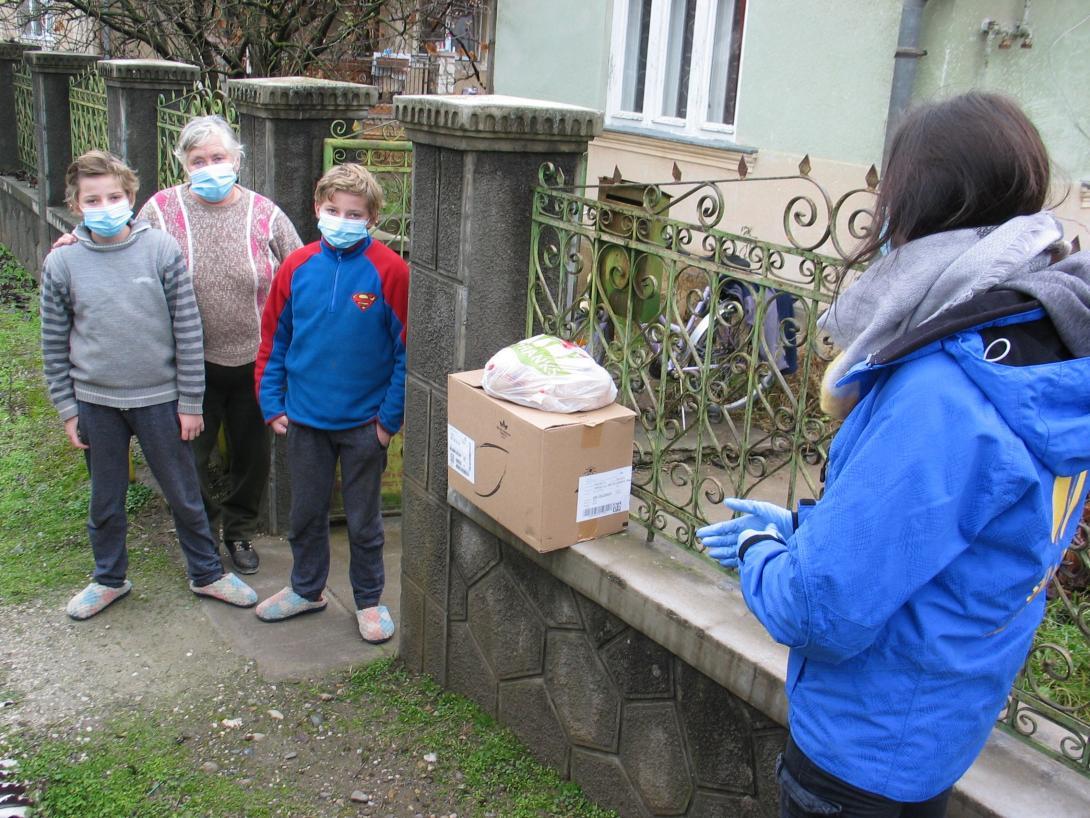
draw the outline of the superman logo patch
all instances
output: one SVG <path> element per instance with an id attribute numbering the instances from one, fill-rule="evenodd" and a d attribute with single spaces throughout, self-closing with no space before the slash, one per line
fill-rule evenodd
<path id="1" fill-rule="evenodd" d="M 363 311 L 365 311 L 371 307 L 376 300 L 376 295 L 371 293 L 355 293 L 352 297 L 353 302 Z"/>

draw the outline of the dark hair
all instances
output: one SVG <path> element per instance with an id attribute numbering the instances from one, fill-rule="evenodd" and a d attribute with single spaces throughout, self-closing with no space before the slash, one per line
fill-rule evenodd
<path id="1" fill-rule="evenodd" d="M 974 92 L 920 107 L 909 114 L 894 135 L 876 201 L 872 232 L 850 256 L 845 267 L 870 260 L 887 241 L 895 247 L 924 236 L 954 229 L 999 225 L 1017 216 L 1036 213 L 1044 208 L 1050 189 L 1050 164 L 1047 151 L 1036 128 L 1014 101 L 1000 95 Z"/>

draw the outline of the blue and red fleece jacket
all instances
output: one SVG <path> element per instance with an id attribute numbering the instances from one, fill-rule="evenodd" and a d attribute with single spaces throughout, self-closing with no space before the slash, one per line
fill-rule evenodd
<path id="1" fill-rule="evenodd" d="M 262 316 L 261 341 L 255 369 L 256 394 L 266 423 L 284 415 L 292 422 L 324 430 L 348 429 L 376 421 L 392 435 L 401 428 L 404 413 L 407 311 L 409 272 L 401 257 L 379 241 L 369 238 L 346 250 L 335 249 L 322 240 L 293 251 L 282 263 L 273 282 Z"/>

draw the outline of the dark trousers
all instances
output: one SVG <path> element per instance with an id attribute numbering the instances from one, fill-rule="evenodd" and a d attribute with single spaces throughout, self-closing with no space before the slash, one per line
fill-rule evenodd
<path id="1" fill-rule="evenodd" d="M 192 450 L 189 445 L 181 440 L 176 401 L 140 408 L 124 410 L 79 401 L 79 433 L 89 446 L 85 453 L 91 480 L 91 497 L 88 522 L 88 531 L 95 561 L 94 581 L 110 587 L 120 587 L 125 579 L 128 565 L 126 501 L 129 475 L 128 456 L 130 437 L 136 435 L 146 460 L 172 511 L 178 539 L 187 563 L 189 578 L 198 586 L 209 584 L 224 575 L 217 548 L 212 538 L 201 499 Z"/>
<path id="2" fill-rule="evenodd" d="M 789 736 L 786 748 L 777 765 L 777 776 L 780 788 L 780 818 L 812 818 L 816 816 L 840 816 L 844 818 L 944 818 L 951 791 L 947 790 L 924 802 L 908 803 L 895 802 L 878 795 L 856 788 L 824 771 L 807 758 Z"/>
<path id="3" fill-rule="evenodd" d="M 220 366 L 205 361 L 206 388 L 203 406 L 205 429 L 193 444 L 204 505 L 213 535 L 217 535 L 222 524 L 223 537 L 225 541 L 252 540 L 257 527 L 258 514 L 270 469 L 270 437 L 256 398 L 254 383 L 254 363 L 233 367 Z M 225 432 L 228 460 L 227 469 L 228 487 L 225 495 L 218 500 L 212 490 L 209 474 L 210 458 L 217 445 L 221 425 Z"/>
<path id="4" fill-rule="evenodd" d="M 379 443 L 374 423 L 350 429 L 335 431 L 322 430 L 292 423 L 288 427 L 287 454 L 291 484 L 290 539 L 293 554 L 292 587 L 297 594 L 314 602 L 320 598 L 327 581 L 330 563 L 329 512 L 337 462 L 340 461 L 342 490 L 350 548 L 349 576 L 357 610 L 378 604 L 384 585 L 383 547 L 384 533 L 381 512 L 381 478 L 386 465 L 386 450 Z"/>

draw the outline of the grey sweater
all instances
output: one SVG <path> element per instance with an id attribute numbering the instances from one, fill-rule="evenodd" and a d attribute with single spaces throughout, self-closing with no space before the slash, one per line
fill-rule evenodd
<path id="1" fill-rule="evenodd" d="M 151 228 L 146 222 L 135 221 L 129 238 L 117 244 L 95 244 L 82 224 L 74 232 L 78 243 L 53 250 L 45 260 L 41 284 L 42 349 L 45 375 L 51 399 L 64 421 L 78 413 L 76 400 L 124 409 L 154 405 L 177 399 L 179 413 L 202 414 L 204 370 L 201 320 L 193 293 L 191 279 L 178 244 L 167 233 Z"/>

